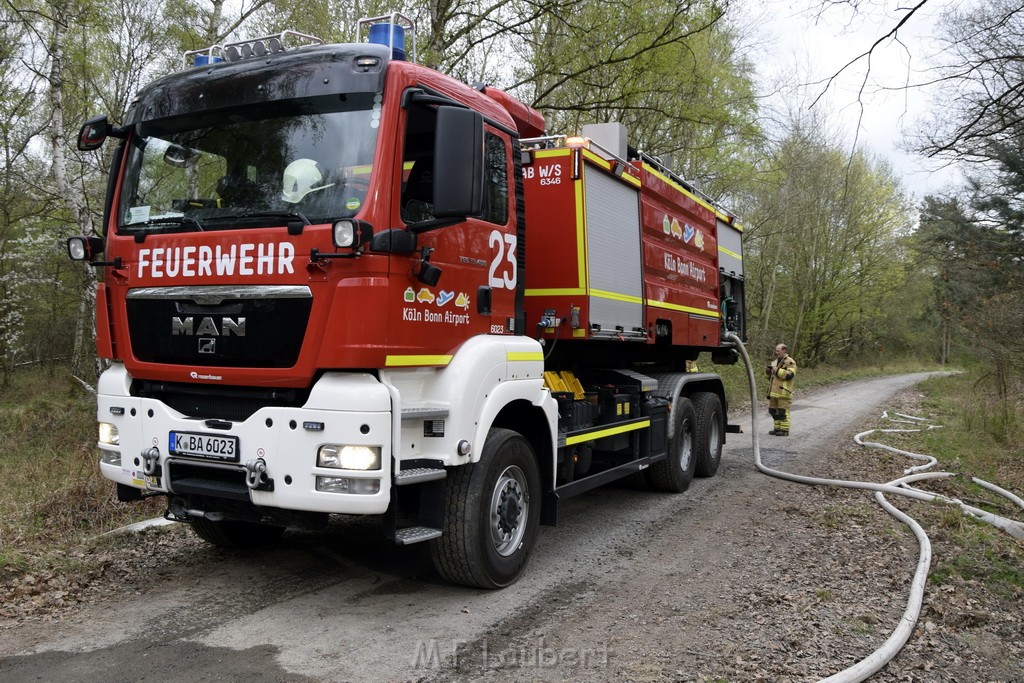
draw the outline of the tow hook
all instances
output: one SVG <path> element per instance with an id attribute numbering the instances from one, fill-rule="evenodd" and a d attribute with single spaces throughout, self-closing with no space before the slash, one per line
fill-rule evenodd
<path id="1" fill-rule="evenodd" d="M 244 465 L 246 472 L 246 484 L 250 490 L 274 491 L 273 480 L 266 477 L 267 467 L 266 462 L 262 459 L 254 459 L 249 461 Z"/>
<path id="2" fill-rule="evenodd" d="M 171 501 L 165 514 L 165 518 L 175 521 L 187 523 L 192 518 L 204 518 L 214 522 L 226 519 L 223 513 L 216 511 L 206 511 L 188 508 L 184 499 L 175 496 Z"/>
<path id="3" fill-rule="evenodd" d="M 141 455 L 143 463 L 143 471 L 146 476 L 160 476 L 159 458 L 160 454 L 159 449 L 155 447 L 142 450 Z"/>

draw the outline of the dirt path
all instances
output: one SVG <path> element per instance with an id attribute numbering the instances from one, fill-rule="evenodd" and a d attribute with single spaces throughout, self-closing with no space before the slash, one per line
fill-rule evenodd
<path id="1" fill-rule="evenodd" d="M 290 534 L 278 548 L 237 555 L 207 547 L 180 528 L 154 530 L 138 537 L 131 561 L 117 560 L 97 583 L 103 597 L 88 605 L 12 618 L 0 625 L 0 679 L 7 680 L 276 680 L 550 680 L 813 681 L 843 669 L 878 647 L 899 620 L 918 554 L 912 535 L 874 506 L 867 494 L 809 488 L 768 478 L 754 470 L 749 435 L 730 435 L 719 474 L 678 496 L 607 487 L 564 503 L 558 528 L 544 528 L 524 579 L 497 593 L 445 586 L 433 573 L 425 547 L 396 548 L 380 538 L 377 524 L 361 520 L 340 522 L 321 534 Z M 874 679 L 881 681 L 1024 681 L 1024 636 L 1017 606 L 968 628 L 948 629 L 935 605 L 900 658 Z M 764 437 L 762 455 L 767 465 L 809 474 L 836 475 L 851 437 L 923 376 L 911 375 L 851 383 L 799 396 L 793 411 L 793 437 Z M 942 596 L 970 611 L 969 595 Z"/>

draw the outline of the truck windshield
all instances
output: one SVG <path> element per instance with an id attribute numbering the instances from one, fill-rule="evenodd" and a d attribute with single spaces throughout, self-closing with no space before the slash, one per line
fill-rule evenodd
<path id="1" fill-rule="evenodd" d="M 354 216 L 363 204 L 370 177 L 380 115 L 380 95 L 350 93 L 311 100 L 267 102 L 258 108 L 199 113 L 174 119 L 141 122 L 131 139 L 121 194 L 119 231 L 124 233 L 209 230 L 283 223 L 282 216 L 296 215 L 316 224 Z"/>

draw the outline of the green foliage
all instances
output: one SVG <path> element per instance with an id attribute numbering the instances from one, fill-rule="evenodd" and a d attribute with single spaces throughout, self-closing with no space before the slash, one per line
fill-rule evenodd
<path id="1" fill-rule="evenodd" d="M 762 137 L 757 123 L 752 64 L 738 49 L 739 37 L 728 21 L 725 5 L 697 0 L 678 4 L 651 2 L 595 2 L 585 1 L 566 3 L 565 11 L 548 14 L 518 48 L 524 60 L 515 73 L 515 91 L 547 115 L 550 132 L 578 135 L 584 123 L 620 122 L 629 130 L 631 146 L 657 156 L 715 196 L 735 190 L 736 182 L 749 180 Z"/>
<path id="2" fill-rule="evenodd" d="M 4 455 L 0 460 L 0 548 L 0 567 L 23 562 L 23 552 L 49 545 L 64 547 L 120 525 L 152 516 L 156 510 L 152 505 L 129 506 L 115 502 L 113 485 L 100 476 L 96 446 L 95 397 L 87 392 L 63 370 L 32 370 L 19 372 L 5 390 L 0 391 L 0 432 L 3 436 Z"/>
<path id="3" fill-rule="evenodd" d="M 851 157 L 817 130 L 798 126 L 777 147 L 765 165 L 762 183 L 755 193 L 753 209 L 747 213 L 748 232 L 745 245 L 748 279 L 748 308 L 753 322 L 754 336 L 769 346 L 784 340 L 803 365 L 811 366 L 830 360 L 906 353 L 911 346 L 910 340 L 893 335 L 894 327 L 908 328 L 917 315 L 907 304 L 922 304 L 923 296 L 911 303 L 905 296 L 912 287 L 907 278 L 905 242 L 910 223 L 909 207 L 901 183 L 886 164 L 859 151 Z"/>
<path id="4" fill-rule="evenodd" d="M 1018 494 L 1024 489 L 1024 471 L 1021 467 L 1021 453 L 1024 449 L 1024 395 L 1001 397 L 991 374 L 986 376 L 984 363 L 975 362 L 960 373 L 934 377 L 919 385 L 925 396 L 924 413 L 945 428 L 921 433 L 922 445 L 914 450 L 931 454 L 938 459 L 944 470 L 960 473 L 962 477 L 950 481 L 948 494 L 994 513 L 1017 519 L 1020 511 L 1016 506 L 972 483 L 970 477 L 976 477 Z M 1012 597 L 1015 591 L 1024 588 L 1024 572 L 1021 568 L 1020 546 L 1004 533 L 970 519 L 957 509 L 946 506 L 936 506 L 932 517 L 941 533 L 940 538 L 963 550 L 938 555 L 930 580 L 941 585 L 955 578 L 981 582 L 1001 595 Z"/>
<path id="5" fill-rule="evenodd" d="M 842 365 L 822 364 L 812 367 L 800 366 L 797 381 L 797 397 L 803 391 L 817 387 L 887 375 L 933 371 L 939 369 L 933 362 L 924 361 L 911 355 L 896 357 L 887 354 L 874 358 L 872 363 L 864 359 L 854 359 Z M 715 372 L 722 377 L 731 411 L 750 406 L 749 380 L 746 369 L 742 362 L 731 365 L 712 365 L 703 358 L 698 360 L 700 370 Z M 763 373 L 756 370 L 771 359 L 771 355 L 767 354 L 762 357 L 752 356 L 757 400 L 764 400 L 768 390 L 768 383 Z M 754 345 L 748 345 L 748 354 Z"/>

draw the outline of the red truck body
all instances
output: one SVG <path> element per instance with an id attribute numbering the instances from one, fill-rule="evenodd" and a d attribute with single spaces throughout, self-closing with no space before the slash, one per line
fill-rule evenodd
<path id="1" fill-rule="evenodd" d="M 628 147 L 622 127 L 598 126 L 587 139 L 545 135 L 542 115 L 499 90 L 464 84 L 428 68 L 395 58 L 391 48 L 363 43 L 282 49 L 265 40 L 255 53 L 169 75 L 142 90 L 119 129 L 98 118 L 84 125 L 79 146 L 94 149 L 108 136 L 121 138 L 112 166 L 103 239 L 72 239 L 72 257 L 103 257 L 96 309 L 98 355 L 114 362 L 99 384 L 101 469 L 127 501 L 147 493 L 167 496 L 170 517 L 191 523 L 200 536 L 220 545 L 240 546 L 267 541 L 288 526 L 322 523 L 328 513 L 380 514 L 396 543 L 429 541 L 440 574 L 458 583 L 496 588 L 514 581 L 525 566 L 539 521 L 554 523 L 559 499 L 638 472 L 657 490 L 684 491 L 693 475 L 715 474 L 727 424 L 727 403 L 720 377 L 687 367 L 704 351 L 721 363 L 736 359 L 723 334 L 743 326 L 741 230 L 732 216 L 652 158 Z"/>

